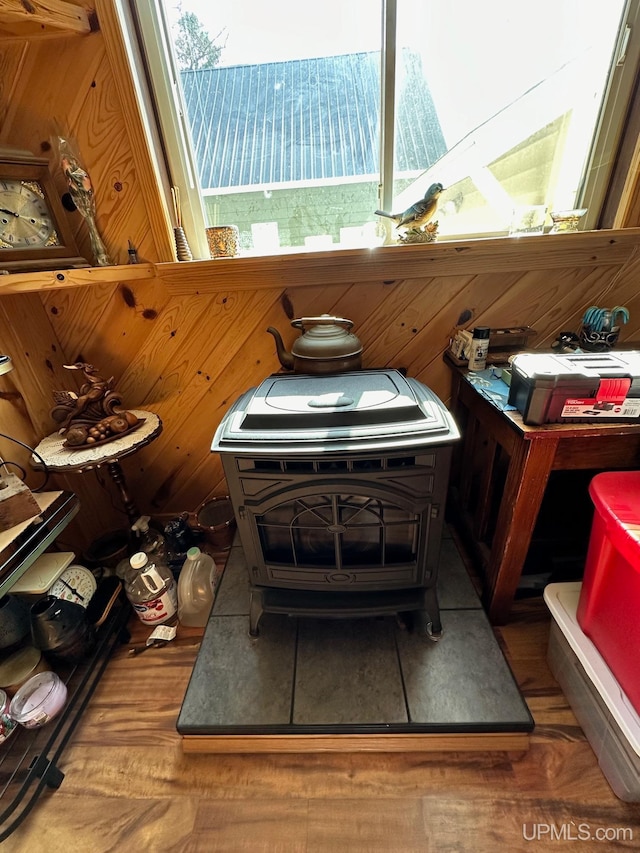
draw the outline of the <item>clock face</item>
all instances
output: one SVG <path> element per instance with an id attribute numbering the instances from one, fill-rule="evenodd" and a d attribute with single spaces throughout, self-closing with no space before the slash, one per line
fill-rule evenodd
<path id="1" fill-rule="evenodd" d="M 34 249 L 60 245 L 53 218 L 45 199 L 42 188 L 36 180 L 20 180 L 0 177 L 0 249 Z"/>
<path id="2" fill-rule="evenodd" d="M 47 159 L 35 157 L 24 152 L 11 153 L 0 147 L 0 273 L 63 269 L 89 266 L 88 261 L 80 255 L 73 230 L 66 214 Z"/>
<path id="3" fill-rule="evenodd" d="M 97 588 L 97 582 L 92 572 L 84 566 L 78 565 L 70 565 L 47 591 L 52 596 L 76 603 L 86 607 Z"/>

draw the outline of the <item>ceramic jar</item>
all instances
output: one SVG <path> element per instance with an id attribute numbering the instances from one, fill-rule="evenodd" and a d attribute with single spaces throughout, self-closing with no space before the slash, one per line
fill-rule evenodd
<path id="1" fill-rule="evenodd" d="M 0 598 L 0 650 L 8 649 L 19 644 L 29 633 L 30 623 L 29 608 L 20 598 L 14 595 L 9 594 Z"/>
<path id="2" fill-rule="evenodd" d="M 79 604 L 50 596 L 45 596 L 31 606 L 31 635 L 34 646 L 42 651 L 50 662 L 77 663 L 83 660 L 95 647 L 96 639 L 94 629 L 88 622 L 85 608 Z"/>
<path id="3" fill-rule="evenodd" d="M 220 225 L 206 228 L 206 234 L 211 258 L 231 258 L 238 255 L 239 247 L 239 230 L 237 226 L 233 225 Z"/>

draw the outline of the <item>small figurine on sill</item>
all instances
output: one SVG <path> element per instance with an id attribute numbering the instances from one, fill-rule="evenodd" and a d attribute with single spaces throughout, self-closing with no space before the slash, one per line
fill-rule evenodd
<path id="1" fill-rule="evenodd" d="M 112 266 L 112 261 L 98 231 L 95 219 L 96 213 L 94 191 L 90 177 L 80 163 L 71 143 L 67 138 L 60 136 L 57 139 L 57 146 L 60 159 L 60 164 L 68 186 L 71 197 L 75 206 L 87 223 L 91 245 L 98 266 Z"/>
<path id="2" fill-rule="evenodd" d="M 433 222 L 429 222 L 422 228 L 412 228 L 408 229 L 398 237 L 398 242 L 403 244 L 422 243 L 426 243 L 435 242 L 437 237 L 437 232 L 439 224 L 437 220 Z"/>
<path id="3" fill-rule="evenodd" d="M 412 243 L 433 242 L 437 235 L 438 221 L 431 221 L 437 209 L 439 198 L 444 188 L 441 183 L 433 183 L 426 192 L 423 198 L 413 204 L 401 213 L 393 214 L 380 210 L 375 211 L 376 215 L 390 218 L 396 222 L 396 228 L 406 228 L 405 232 L 397 238 L 401 243 Z"/>

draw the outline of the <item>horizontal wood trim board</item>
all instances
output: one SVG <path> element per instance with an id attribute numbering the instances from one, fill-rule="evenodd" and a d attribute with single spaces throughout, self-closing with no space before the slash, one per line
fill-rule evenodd
<path id="1" fill-rule="evenodd" d="M 529 735 L 525 733 L 460 733 L 456 734 L 417 734 L 372 736 L 368 735 L 218 735 L 185 735 L 182 739 L 183 753 L 262 753 L 355 752 L 438 752 L 443 751 L 476 752 L 499 751 L 503 752 L 526 751 L 529 747 Z"/>
<path id="2" fill-rule="evenodd" d="M 58 271 L 46 271 L 5 275 L 0 277 L 0 295 L 44 291 L 70 287 L 75 288 L 98 284 L 142 281 L 154 279 L 154 266 L 148 263 L 143 264 L 117 266 L 109 267 L 90 267 Z"/>
<path id="3" fill-rule="evenodd" d="M 0 0 L 0 33 L 4 37 L 19 33 L 26 37 L 46 37 L 52 35 L 82 35 L 91 32 L 91 27 L 86 10 L 81 6 L 60 0 L 31 0 L 27 3 L 22 0 Z"/>
<path id="4" fill-rule="evenodd" d="M 392 283 L 400 279 L 425 278 L 438 276 L 560 269 L 575 267 L 624 266 L 636 253 L 640 244 L 640 229 L 626 229 L 618 231 L 599 231 L 538 237 L 481 239 L 465 242 L 444 242 L 426 245 L 385 246 L 369 250 L 355 249 L 326 252 L 188 262 L 163 263 L 156 266 L 156 274 L 174 295 L 235 289 L 278 288 L 361 282 L 380 280 Z"/>
<path id="5" fill-rule="evenodd" d="M 135 25 L 129 3 L 122 0 L 94 0 L 112 76 L 123 115 L 126 119 L 127 156 L 131 158 L 137 190 L 135 206 L 137 216 L 144 210 L 155 246 L 153 255 L 139 255 L 144 258 L 169 262 L 176 258 L 175 242 L 166 200 L 169 193 L 169 180 L 161 149 L 161 142 L 153 121 L 154 110 L 147 85 L 145 70 L 135 36 Z M 119 233 L 128 233 L 121 228 Z"/>

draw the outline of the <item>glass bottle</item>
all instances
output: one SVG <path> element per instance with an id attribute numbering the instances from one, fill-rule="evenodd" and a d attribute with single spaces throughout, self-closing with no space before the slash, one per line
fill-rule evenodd
<path id="1" fill-rule="evenodd" d="M 167 559 L 167 549 L 165 537 L 158 531 L 150 526 L 150 516 L 141 516 L 131 527 L 136 537 L 136 550 L 146 553 L 151 561 L 158 559 L 164 563 Z"/>

